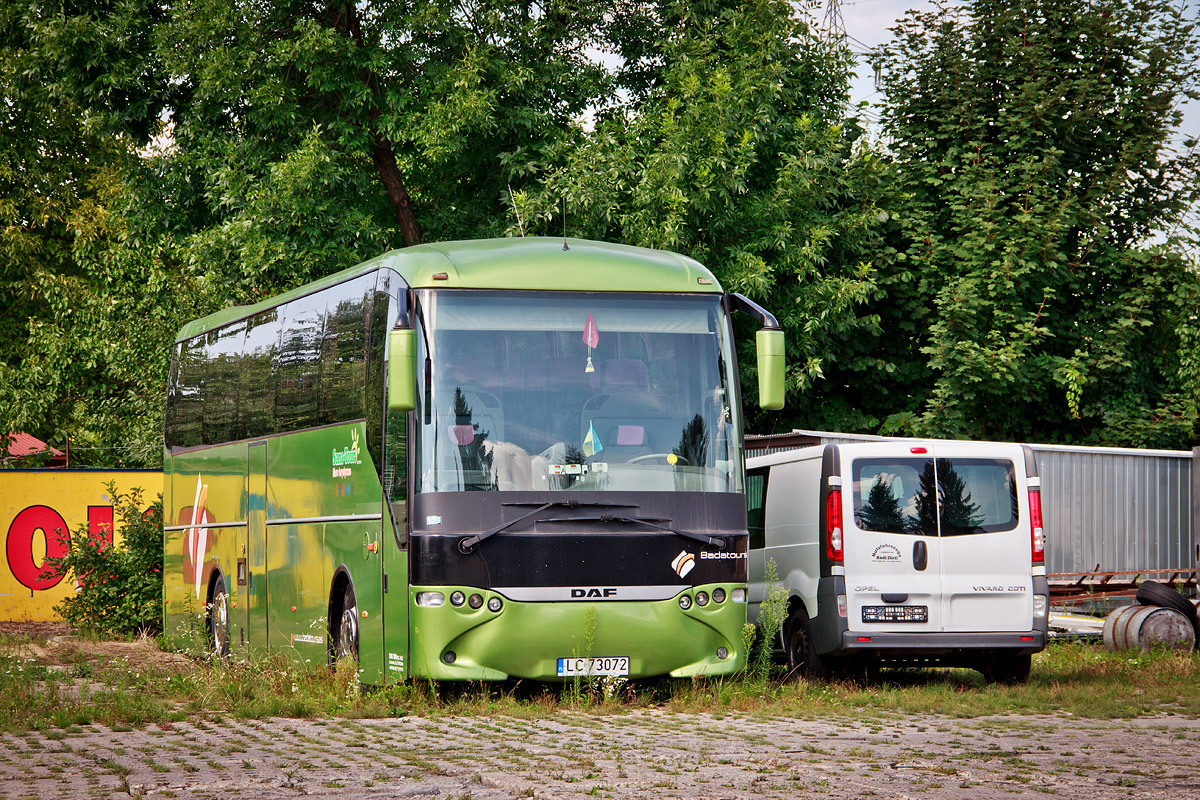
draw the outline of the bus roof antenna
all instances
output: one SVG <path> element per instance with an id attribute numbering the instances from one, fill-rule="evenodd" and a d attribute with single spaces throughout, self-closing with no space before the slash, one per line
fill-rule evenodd
<path id="1" fill-rule="evenodd" d="M 565 195 L 561 197 L 563 225 L 563 250 L 568 252 L 569 248 L 567 241 L 566 202 L 566 198 Z"/>
<path id="2" fill-rule="evenodd" d="M 522 238 L 525 237 L 525 234 L 519 209 L 516 203 L 514 194 L 511 188 L 511 184 L 508 184 L 508 189 L 510 196 L 510 201 L 512 205 L 514 213 L 518 222 L 519 228 Z"/>

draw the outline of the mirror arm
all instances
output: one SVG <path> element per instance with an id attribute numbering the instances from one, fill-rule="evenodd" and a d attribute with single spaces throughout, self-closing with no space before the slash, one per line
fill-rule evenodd
<path id="1" fill-rule="evenodd" d="M 746 313 L 760 321 L 764 329 L 773 330 L 780 330 L 781 326 L 775 316 L 758 304 L 738 292 L 728 294 L 730 311 Z"/>

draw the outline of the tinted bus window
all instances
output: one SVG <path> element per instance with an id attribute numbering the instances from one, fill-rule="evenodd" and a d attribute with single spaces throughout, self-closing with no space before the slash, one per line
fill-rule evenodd
<path id="1" fill-rule="evenodd" d="M 206 375 L 205 350 L 205 337 L 197 337 L 177 345 L 175 381 L 171 389 L 170 413 L 166 422 L 168 444 L 173 447 L 193 447 L 202 444 L 203 394 Z"/>
<path id="2" fill-rule="evenodd" d="M 242 321 L 209 333 L 205 336 L 206 344 L 206 379 L 202 437 L 205 444 L 218 444 L 244 438 L 244 427 L 242 423 L 242 401 L 240 389 L 240 366 L 246 323 Z"/>
<path id="3" fill-rule="evenodd" d="M 367 378 L 367 304 L 375 282 L 375 275 L 369 275 L 335 287 L 323 293 L 328 299 L 326 322 L 321 344 L 319 419 L 317 424 L 328 424 L 365 417 L 364 400 Z"/>
<path id="4" fill-rule="evenodd" d="M 281 309 L 283 332 L 276 356 L 276 427 L 279 432 L 295 430 L 318 425 L 318 391 L 320 380 L 320 355 L 326 315 L 326 301 L 321 292 L 289 302 Z"/>
<path id="5" fill-rule="evenodd" d="M 248 321 L 240 371 L 241 390 L 245 431 L 247 437 L 265 436 L 275 431 L 275 384 L 272 371 L 280 334 L 278 309 L 272 309 L 254 316 Z"/>

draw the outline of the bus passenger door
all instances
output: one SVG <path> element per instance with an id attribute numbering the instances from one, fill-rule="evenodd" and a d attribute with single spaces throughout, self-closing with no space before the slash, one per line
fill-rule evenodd
<path id="1" fill-rule="evenodd" d="M 248 447 L 247 476 L 248 512 L 245 543 L 238 568 L 238 593 L 244 597 L 242 607 L 236 610 L 235 618 L 238 625 L 244 626 L 244 642 L 254 651 L 265 652 L 267 647 L 267 575 L 265 554 L 266 534 L 266 442 L 255 442 Z"/>

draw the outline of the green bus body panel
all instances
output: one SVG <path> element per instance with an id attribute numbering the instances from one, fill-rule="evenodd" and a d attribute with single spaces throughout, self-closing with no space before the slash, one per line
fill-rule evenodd
<path id="1" fill-rule="evenodd" d="M 170 456 L 164 465 L 164 483 L 170 486 L 164 494 L 164 528 L 195 524 L 197 528 L 164 531 L 164 634 L 182 647 L 194 652 L 203 652 L 207 639 L 204 618 L 210 584 L 218 572 L 224 577 L 231 604 L 230 634 L 237 641 L 236 617 L 242 610 L 243 593 L 236 584 L 236 565 L 246 539 L 247 500 L 246 485 L 247 444 L 238 443 Z"/>
<path id="2" fill-rule="evenodd" d="M 295 660 L 315 664 L 327 661 L 330 593 L 337 572 L 344 571 L 351 581 L 360 613 L 360 666 L 363 682 L 378 683 L 383 676 L 382 553 L 367 546 L 381 542 L 382 491 L 380 481 L 365 448 L 365 423 L 357 422 L 295 433 L 267 439 L 267 563 L 269 644 L 272 651 L 293 649 Z"/>
<path id="3" fill-rule="evenodd" d="M 361 677 L 366 684 L 384 681 L 386 650 L 407 654 L 406 628 L 395 643 L 384 640 L 383 562 L 389 542 L 384 538 L 382 485 L 364 446 L 365 425 L 362 421 L 270 437 L 264 441 L 210 447 L 168 455 L 165 465 L 169 508 L 164 509 L 166 527 L 208 524 L 211 528 L 164 531 L 165 632 L 177 645 L 198 652 L 207 647 L 204 613 L 213 574 L 223 574 L 230 599 L 230 639 L 233 652 L 282 651 L 299 663 L 322 664 L 328 662 L 330 590 L 339 571 L 345 573 L 353 587 L 359 612 Z M 402 604 L 407 604 L 406 569 L 400 563 L 393 567 Z M 247 584 L 238 586 L 238 559 L 246 558 Z M 194 553 L 205 554 L 198 573 Z M 405 614 L 396 613 L 398 624 L 404 624 Z M 396 550 L 390 524 L 385 527 Z"/>
<path id="4" fill-rule="evenodd" d="M 557 659 L 569 657 L 630 657 L 630 678 L 668 674 L 675 677 L 728 675 L 743 669 L 745 662 L 741 638 L 746 619 L 746 605 L 730 601 L 682 610 L 677 600 L 594 603 L 576 602 L 537 603 L 508 601 L 498 594 L 469 586 L 412 587 L 413 597 L 421 589 L 442 592 L 447 599 L 455 589 L 484 596 L 480 610 L 467 606 L 412 607 L 411 674 L 442 680 L 494 680 L 517 678 L 557 681 Z M 745 584 L 716 584 L 696 588 L 710 592 L 721 585 L 728 594 Z M 499 612 L 488 611 L 487 600 L 499 596 L 504 604 Z M 679 653 L 694 653 L 698 660 L 678 667 Z M 443 654 L 452 650 L 456 657 L 452 664 L 444 663 Z M 725 659 L 718 658 L 717 651 L 722 646 L 729 652 Z"/>
<path id="5" fill-rule="evenodd" d="M 561 238 L 529 237 L 431 243 L 396 250 L 254 305 L 230 307 L 184 325 L 175 341 L 186 340 L 213 328 L 381 268 L 391 269 L 399 273 L 408 285 L 415 288 L 436 287 L 521 290 L 648 292 L 723 292 L 712 273 L 693 259 L 672 252 L 568 238 L 566 251 Z"/>
<path id="6" fill-rule="evenodd" d="M 266 547 L 266 461 L 267 447 L 265 442 L 248 445 L 247 483 L 248 505 L 247 548 L 246 559 L 247 577 L 245 611 L 242 623 L 245 627 L 245 640 L 251 652 L 262 653 L 268 649 Z M 239 635 L 233 640 L 240 643 L 243 637 Z"/>

